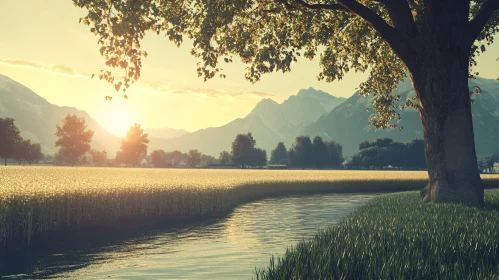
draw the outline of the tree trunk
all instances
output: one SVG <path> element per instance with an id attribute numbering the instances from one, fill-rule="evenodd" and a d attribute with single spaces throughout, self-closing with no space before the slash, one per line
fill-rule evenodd
<path id="1" fill-rule="evenodd" d="M 484 192 L 479 173 L 475 148 L 470 99 L 468 84 L 468 58 L 469 52 L 454 52 L 450 50 L 443 52 L 441 50 L 427 51 L 425 60 L 418 71 L 411 71 L 411 77 L 419 102 L 419 109 L 424 129 L 425 143 L 425 155 L 427 163 L 429 176 L 429 184 L 420 192 L 425 202 L 444 202 L 463 203 L 475 205 L 482 205 L 484 200 Z"/>
<path id="2" fill-rule="evenodd" d="M 469 58 L 472 42 L 468 36 L 469 1 L 460 0 L 425 1 L 425 11 L 417 41 L 419 45 L 417 53 L 405 61 L 411 75 L 411 79 L 417 96 L 420 115 L 424 129 L 425 143 L 425 155 L 428 169 L 429 183 L 420 193 L 425 202 L 444 202 L 463 203 L 482 206 L 484 198 L 484 192 L 479 173 L 475 148 L 470 99 L 468 86 Z"/>

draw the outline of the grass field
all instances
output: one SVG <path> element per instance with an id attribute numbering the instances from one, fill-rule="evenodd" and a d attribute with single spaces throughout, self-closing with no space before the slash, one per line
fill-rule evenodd
<path id="1" fill-rule="evenodd" d="M 213 170 L 191 169 L 145 169 L 111 168 L 31 167 L 8 166 L 0 168 L 0 240 L 24 239 L 28 242 L 33 235 L 79 225 L 102 223 L 124 219 L 138 219 L 146 217 L 185 218 L 211 216 L 226 212 L 241 203 L 266 197 L 327 192 L 370 192 L 416 190 L 425 186 L 427 179 L 427 173 L 418 171 L 327 171 L 295 170 Z M 483 176 L 486 185 L 499 185 L 499 176 Z"/>
<path id="2" fill-rule="evenodd" d="M 295 248 L 289 249 L 281 259 L 272 259 L 268 268 L 256 272 L 256 279 L 479 279 L 499 279 L 499 190 L 485 190 L 485 207 L 480 209 L 450 204 L 422 204 L 418 192 L 408 192 L 393 194 L 386 194 L 375 198 L 354 212 L 337 225 L 319 233 L 311 240 L 299 243 Z"/>

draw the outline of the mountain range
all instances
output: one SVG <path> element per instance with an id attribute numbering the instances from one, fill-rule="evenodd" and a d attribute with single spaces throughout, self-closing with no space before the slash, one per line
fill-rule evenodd
<path id="1" fill-rule="evenodd" d="M 15 119 L 16 126 L 20 129 L 22 137 L 30 140 L 35 143 L 40 143 L 42 148 L 42 153 L 47 153 L 54 154 L 57 150 L 55 146 L 56 138 L 55 134 L 56 130 L 56 124 L 60 124 L 63 118 L 68 114 L 73 114 L 85 118 L 87 126 L 95 132 L 91 145 L 93 149 L 101 150 L 106 149 L 109 154 L 115 154 L 118 149 L 120 139 L 107 131 L 84 111 L 77 109 L 73 107 L 59 106 L 52 104 L 28 88 L 4 75 L 0 75 L 0 118 L 9 117 Z"/>
<path id="2" fill-rule="evenodd" d="M 238 133 L 246 133 L 251 132 L 256 141 L 257 147 L 267 150 L 267 154 L 270 155 L 270 151 L 280 142 L 290 145 L 298 135 L 297 133 L 309 125 L 317 121 L 320 117 L 345 101 L 345 98 L 339 98 L 322 91 L 310 88 L 300 90 L 296 95 L 292 95 L 286 100 L 280 104 L 270 99 L 262 99 L 246 117 L 236 119 L 223 126 L 203 129 L 179 137 L 168 139 L 151 139 L 149 146 L 151 150 L 161 149 L 186 151 L 190 149 L 198 149 L 204 153 L 216 156 L 223 150 L 230 150 L 232 141 Z"/>
<path id="3" fill-rule="evenodd" d="M 400 111 L 401 119 L 399 126 L 404 129 L 377 130 L 368 124 L 368 117 L 373 113 L 366 110 L 372 105 L 373 97 L 363 97 L 357 92 L 347 99 L 336 97 L 322 91 L 310 88 L 303 89 L 280 104 L 270 99 L 262 99 L 248 115 L 234 120 L 220 127 L 212 127 L 192 132 L 167 128 L 146 128 L 144 132 L 149 133 L 149 153 L 156 149 L 162 149 L 166 151 L 178 150 L 185 152 L 191 149 L 197 149 L 206 154 L 217 156 L 221 150 L 231 150 L 231 144 L 237 133 L 251 132 L 256 140 L 257 146 L 266 150 L 268 155 L 278 142 L 284 142 L 288 149 L 298 135 L 320 136 L 327 140 L 334 140 L 343 145 L 344 155 L 350 156 L 357 152 L 359 143 L 366 140 L 370 141 L 382 137 L 388 137 L 398 141 L 409 141 L 416 138 L 424 138 L 419 112 L 411 108 Z M 55 153 L 55 127 L 68 113 L 84 117 L 89 128 L 95 131 L 92 147 L 99 150 L 106 149 L 112 158 L 119 147 L 120 139 L 107 131 L 86 112 L 72 107 L 61 107 L 50 103 L 31 90 L 6 76 L 0 75 L 0 117 L 11 117 L 15 119 L 23 137 L 41 144 L 43 153 Z M 470 89 L 475 85 L 481 87 L 481 93 L 471 96 L 475 101 L 472 107 L 477 154 L 481 156 L 493 153 L 499 150 L 499 90 L 499 84 L 494 80 L 478 78 L 470 82 Z M 399 84 L 395 94 L 401 94 L 401 103 L 415 94 L 409 79 Z"/>
<path id="4" fill-rule="evenodd" d="M 340 105 L 321 117 L 314 123 L 309 125 L 300 132 L 301 135 L 319 135 L 328 140 L 334 140 L 342 144 L 344 155 L 350 156 L 358 151 L 358 145 L 365 140 L 371 141 L 380 138 L 388 137 L 398 141 L 409 141 L 416 138 L 424 139 L 424 133 L 418 110 L 407 107 L 399 112 L 402 120 L 398 124 L 403 130 L 395 129 L 376 130 L 366 121 L 372 113 L 365 109 L 371 107 L 373 96 L 365 97 L 357 92 Z M 471 96 L 475 100 L 472 106 L 473 121 L 477 155 L 480 157 L 491 154 L 499 150 L 499 84 L 494 80 L 477 77 L 475 80 L 469 80 L 470 89 L 478 85 L 481 89 L 481 94 L 475 94 Z M 409 80 L 405 79 L 398 87 L 394 94 L 401 94 L 400 102 L 404 104 L 406 99 L 415 96 L 415 92 Z"/>

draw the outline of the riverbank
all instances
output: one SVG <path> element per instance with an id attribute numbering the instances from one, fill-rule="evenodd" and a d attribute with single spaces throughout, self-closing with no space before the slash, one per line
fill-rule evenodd
<path id="1" fill-rule="evenodd" d="M 164 221 L 198 219 L 223 215 L 238 205 L 259 199 L 278 196 L 325 193 L 386 192 L 404 191 L 421 189 L 427 183 L 427 173 L 415 171 L 360 171 L 236 170 L 207 170 L 95 168 L 47 167 L 8 167 L 0 169 L 0 237 L 5 245 L 12 244 L 28 246 L 33 236 L 44 235 L 67 229 L 78 229 L 93 226 L 148 219 Z M 484 183 L 489 187 L 499 186 L 499 176 L 489 176 L 484 177 Z"/>
<path id="2" fill-rule="evenodd" d="M 321 232 L 310 240 L 299 243 L 296 247 L 287 251 L 283 258 L 271 260 L 269 267 L 256 273 L 256 279 L 498 279 L 499 272 L 499 190 L 485 190 L 485 206 L 479 209 L 461 205 L 445 204 L 422 204 L 418 192 L 410 192 L 381 195 L 358 209 L 335 226 Z"/>

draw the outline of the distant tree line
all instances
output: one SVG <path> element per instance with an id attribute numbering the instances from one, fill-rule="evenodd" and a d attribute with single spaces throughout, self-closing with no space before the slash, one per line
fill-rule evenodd
<path id="1" fill-rule="evenodd" d="M 191 149 L 187 153 L 183 153 L 177 150 L 169 152 L 165 152 L 164 150 L 155 150 L 149 155 L 150 163 L 155 167 L 189 167 L 193 168 L 202 165 L 212 164 L 217 162 L 215 157 L 203 154 L 196 149 Z"/>
<path id="2" fill-rule="evenodd" d="M 27 139 L 23 139 L 20 135 L 20 131 L 15 124 L 14 119 L 10 118 L 0 118 L 0 157 L 4 159 L 5 167 L 7 164 L 7 160 L 12 159 L 17 160 L 21 165 L 26 163 L 31 164 L 37 162 L 43 158 L 44 156 L 41 151 L 41 145 L 38 143 L 31 143 L 31 140 Z"/>
<path id="3" fill-rule="evenodd" d="M 344 161 L 341 143 L 340 144 L 334 141 L 329 141 L 325 142 L 320 136 L 316 136 L 312 141 L 309 136 L 298 136 L 295 140 L 288 152 L 283 142 L 278 143 L 275 149 L 271 153 L 270 164 L 285 164 L 290 167 L 295 168 L 315 168 L 319 169 L 330 168 L 341 168 Z"/>
<path id="4" fill-rule="evenodd" d="M 497 152 L 493 154 L 492 155 L 483 157 L 482 159 L 478 161 L 478 165 L 480 172 L 486 172 L 490 173 L 494 171 L 494 165 L 495 163 L 499 163 L 499 152 Z"/>
<path id="5" fill-rule="evenodd" d="M 120 147 L 113 162 L 107 158 L 107 152 L 91 149 L 91 144 L 94 132 L 88 129 L 83 118 L 68 114 L 56 128 L 57 139 L 55 146 L 59 148 L 56 155 L 46 157 L 53 160 L 53 164 L 64 165 L 75 165 L 82 164 L 98 166 L 119 165 L 130 166 L 151 165 L 155 167 L 197 167 L 202 165 L 217 164 L 223 166 L 236 166 L 241 168 L 256 167 L 263 167 L 267 165 L 267 152 L 257 147 L 256 141 L 250 132 L 246 134 L 237 134 L 231 145 L 231 151 L 221 151 L 218 158 L 203 154 L 195 148 L 186 153 L 177 150 L 169 152 L 162 150 L 154 150 L 148 157 L 147 152 L 149 140 L 147 135 L 139 124 L 134 124 L 120 143 Z M 359 152 L 346 161 L 343 156 L 342 145 L 334 141 L 324 141 L 319 135 L 312 139 L 307 136 L 298 136 L 288 150 L 283 142 L 279 142 L 275 149 L 271 151 L 269 164 L 284 165 L 293 168 L 336 169 L 345 167 L 352 169 L 379 169 L 389 166 L 402 169 L 426 169 L 426 163 L 424 152 L 424 140 L 416 139 L 406 143 L 396 142 L 389 138 L 379 138 L 372 142 L 366 141 L 359 144 Z M 37 162 L 43 158 L 40 145 L 24 139 L 20 136 L 20 132 L 11 118 L 0 119 L 0 156 L 7 164 L 7 159 L 16 159 L 20 164 Z M 499 162 L 499 153 L 479 160 L 479 169 L 491 172 L 495 162 Z"/>
<path id="6" fill-rule="evenodd" d="M 372 142 L 365 141 L 359 144 L 359 152 L 353 156 L 351 160 L 347 164 L 349 168 L 370 168 L 374 169 L 381 168 L 388 166 L 397 167 L 401 169 L 427 169 L 424 150 L 424 140 L 420 139 L 416 139 L 406 143 L 396 142 L 389 138 L 379 138 Z"/>

